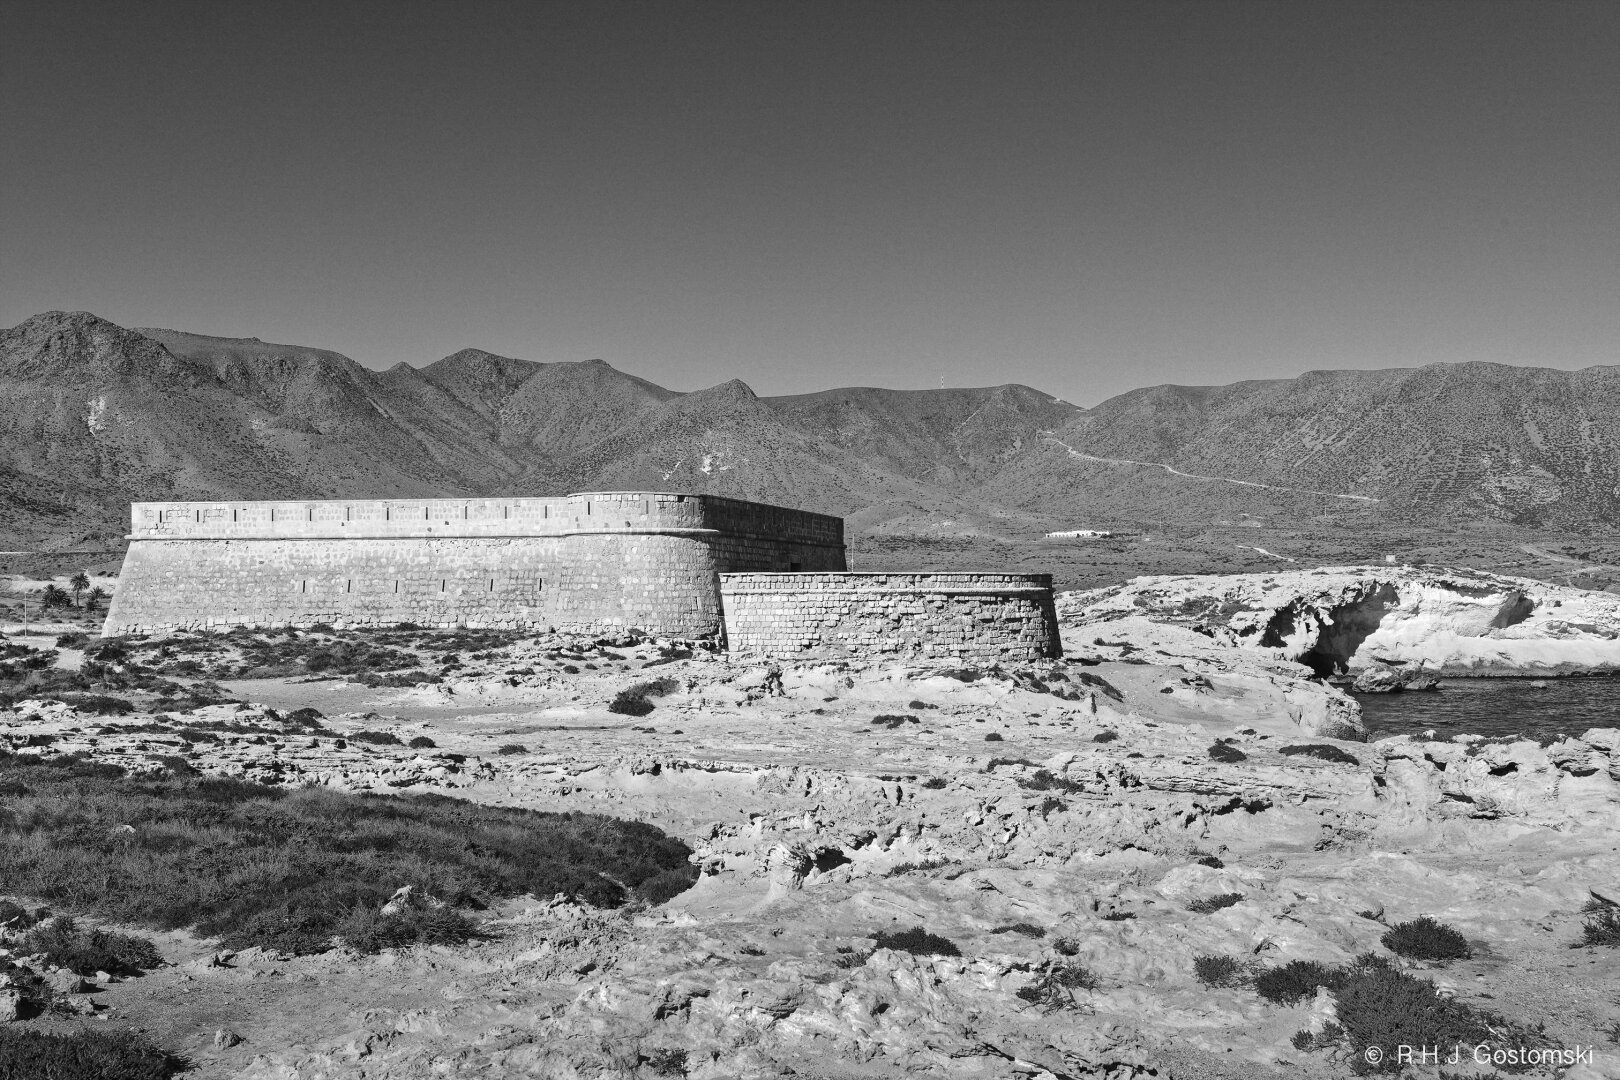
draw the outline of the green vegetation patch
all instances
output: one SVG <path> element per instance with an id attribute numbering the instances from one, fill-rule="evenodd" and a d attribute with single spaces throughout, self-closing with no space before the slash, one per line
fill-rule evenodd
<path id="1" fill-rule="evenodd" d="M 1442 962 L 1468 958 L 1471 950 L 1465 937 L 1457 930 L 1426 915 L 1414 920 L 1397 925 L 1382 936 L 1381 943 L 1392 952 L 1411 959 Z"/>
<path id="2" fill-rule="evenodd" d="M 644 716 L 655 708 L 651 698 L 664 696 L 677 690 L 680 684 L 674 679 L 665 677 L 649 681 L 636 683 L 620 691 L 607 706 L 609 711 L 619 714 L 634 716 Z"/>
<path id="3" fill-rule="evenodd" d="M 119 975 L 135 975 L 162 965 L 163 960 L 155 945 L 149 939 L 97 929 L 82 930 L 70 916 L 60 916 L 33 927 L 11 946 L 15 954 L 23 956 L 43 955 L 46 963 L 71 970 L 81 975 L 89 976 L 101 971 Z"/>
<path id="4" fill-rule="evenodd" d="M 1439 1051 L 1439 1060 L 1446 1060 L 1458 1046 L 1469 1061 L 1475 1048 L 1532 1051 L 1556 1048 L 1539 1027 L 1534 1029 L 1437 993 L 1435 984 L 1396 969 L 1387 959 L 1366 953 L 1346 967 L 1333 967 L 1312 961 L 1297 960 L 1257 975 L 1253 982 L 1259 996 L 1278 1005 L 1294 1005 L 1314 997 L 1317 986 L 1327 987 L 1336 997 L 1339 1023 L 1351 1046 L 1350 1066 L 1358 1074 L 1400 1071 L 1399 1046 Z M 1319 1037 L 1309 1049 L 1326 1048 Z"/>
<path id="5" fill-rule="evenodd" d="M 81 1029 L 68 1034 L 54 1034 L 31 1029 L 4 1027 L 0 1029 L 0 1078 L 7 1080 L 113 1080 L 164 1080 L 183 1069 L 184 1063 L 136 1032 Z"/>
<path id="6" fill-rule="evenodd" d="M 175 775 L 159 780 L 130 778 L 115 766 L 69 757 L 45 761 L 31 755 L 0 755 L 0 788 L 11 791 L 0 814 L 0 877 L 11 889 L 69 910 L 161 929 L 191 927 L 236 949 L 259 945 L 299 954 L 324 951 L 333 935 L 357 931 L 403 885 L 455 908 L 475 909 L 512 896 L 565 894 L 601 907 L 621 906 L 637 888 L 658 878 L 667 893 L 672 870 L 691 882 L 690 848 L 652 826 L 584 813 L 557 814 L 479 805 L 439 795 L 400 796 L 358 795 L 311 788 L 289 791 L 239 781 Z M 472 926 L 418 913 L 368 930 L 372 942 L 465 940 Z"/>
<path id="7" fill-rule="evenodd" d="M 896 932 L 881 931 L 874 935 L 876 948 L 902 951 L 921 956 L 960 956 L 961 952 L 956 944 L 945 938 L 930 932 L 920 926 Z"/>

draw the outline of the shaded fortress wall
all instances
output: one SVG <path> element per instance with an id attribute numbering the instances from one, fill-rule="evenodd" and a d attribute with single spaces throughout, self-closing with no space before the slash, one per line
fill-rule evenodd
<path id="1" fill-rule="evenodd" d="M 721 630 L 718 571 L 843 568 L 842 522 L 836 518 L 729 500 L 655 493 L 593 493 L 557 499 L 134 504 L 132 540 L 104 634 L 234 625 L 453 625 L 598 631 L 636 627 L 665 636 L 696 637 Z"/>
<path id="2" fill-rule="evenodd" d="M 864 574 L 842 573 L 722 573 L 720 580 L 728 647 L 774 655 L 814 654 L 956 659 L 986 663 L 1025 661 L 1062 655 L 1050 575 L 982 573 Z"/>

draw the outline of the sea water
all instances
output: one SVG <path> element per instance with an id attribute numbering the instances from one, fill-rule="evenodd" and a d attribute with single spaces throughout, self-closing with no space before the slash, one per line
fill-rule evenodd
<path id="1" fill-rule="evenodd" d="M 1419 735 L 1432 728 L 1436 738 L 1446 740 L 1463 733 L 1494 738 L 1517 735 L 1548 743 L 1563 735 L 1578 736 L 1591 728 L 1620 727 L 1620 677 L 1583 677 L 1539 680 L 1516 678 L 1443 678 L 1440 691 L 1352 695 L 1361 706 L 1363 719 L 1372 739 L 1399 734 Z"/>

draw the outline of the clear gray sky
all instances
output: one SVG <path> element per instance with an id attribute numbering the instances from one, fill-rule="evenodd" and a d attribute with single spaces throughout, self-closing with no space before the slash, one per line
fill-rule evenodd
<path id="1" fill-rule="evenodd" d="M 1309 369 L 1481 360 L 1565 367 L 1620 363 L 1620 2 L 1451 3 L 919 3 L 434 3 L 7 0 L 0 8 L 0 326 L 48 309 L 88 309 L 116 322 L 323 346 L 375 367 L 428 363 L 465 345 L 536 360 L 600 359 L 680 390 L 740 377 L 765 394 L 857 384 L 915 387 L 1024 382 L 1086 405 L 1135 386 L 1290 376 Z"/>

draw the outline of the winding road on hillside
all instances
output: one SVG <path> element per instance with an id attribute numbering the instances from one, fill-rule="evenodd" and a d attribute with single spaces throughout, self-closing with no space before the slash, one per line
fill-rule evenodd
<path id="1" fill-rule="evenodd" d="M 1274 485 L 1225 477 L 1192 474 L 1162 463 L 1104 457 L 1083 453 L 1050 435 L 1043 435 L 1048 441 L 1064 448 L 1071 456 L 1086 460 L 1106 464 L 1158 468 L 1180 477 L 1196 480 L 1226 483 L 1283 492 L 1296 493 L 1371 503 L 1382 501 L 1375 497 L 1359 495 L 1334 493 Z"/>

